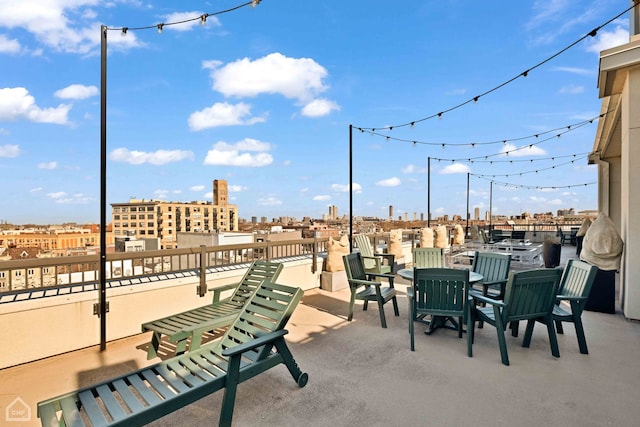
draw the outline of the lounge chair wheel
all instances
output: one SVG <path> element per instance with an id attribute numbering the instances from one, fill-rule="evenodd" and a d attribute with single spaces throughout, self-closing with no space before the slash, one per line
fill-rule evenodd
<path id="1" fill-rule="evenodd" d="M 298 386 L 302 388 L 303 387 L 307 384 L 308 380 L 308 374 L 306 373 L 301 373 L 297 381 Z"/>

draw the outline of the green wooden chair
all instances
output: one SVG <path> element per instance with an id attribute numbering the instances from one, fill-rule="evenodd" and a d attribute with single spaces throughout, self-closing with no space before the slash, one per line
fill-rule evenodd
<path id="1" fill-rule="evenodd" d="M 297 385 L 304 388 L 309 376 L 301 371 L 291 353 L 284 338 L 287 333 L 284 327 L 304 293 L 300 288 L 281 285 L 265 281 L 259 285 L 221 340 L 204 345 L 199 349 L 101 383 L 38 403 L 38 415 L 43 426 L 111 426 L 133 427 L 145 425 L 221 389 L 225 389 L 219 421 L 219 426 L 231 426 L 237 389 L 239 384 L 280 364 L 285 364 Z"/>
<path id="2" fill-rule="evenodd" d="M 468 295 L 469 285 L 469 270 L 465 269 L 437 268 L 415 268 L 413 286 L 407 288 L 407 295 L 409 302 L 409 317 L 410 349 L 414 352 L 414 322 L 428 323 L 429 328 L 425 333 L 429 334 L 438 328 L 450 328 L 458 331 L 458 337 L 462 339 L 463 325 L 466 321 L 468 329 L 471 318 L 470 313 L 470 303 Z M 454 325 L 450 327 L 446 323 L 448 319 Z M 424 318 L 428 315 L 432 316 L 429 321 Z M 459 319 L 456 323 L 454 318 Z"/>
<path id="3" fill-rule="evenodd" d="M 552 312 L 562 272 L 558 269 L 538 269 L 510 273 L 506 287 L 504 301 L 500 301 L 475 293 L 471 294 L 475 301 L 490 305 L 485 307 L 471 305 L 471 314 L 472 318 L 468 330 L 470 337 L 468 341 L 468 356 L 472 357 L 472 347 L 475 331 L 475 321 L 482 321 L 496 327 L 502 362 L 505 365 L 509 365 L 509 361 L 505 336 L 505 329 L 509 323 L 527 319 L 527 327 L 522 346 L 529 347 L 534 326 L 537 319 L 543 318 L 547 326 L 552 355 L 556 358 L 560 356 L 556 334 L 552 320 Z"/>
<path id="4" fill-rule="evenodd" d="M 488 252 L 484 252 L 476 251 L 474 257 L 472 267 L 472 271 L 483 275 L 483 280 L 477 284 L 482 286 L 482 295 L 497 299 L 504 299 L 504 288 L 507 282 L 510 269 L 511 259 L 511 254 L 507 254 Z"/>
<path id="5" fill-rule="evenodd" d="M 444 248 L 415 248 L 413 252 L 413 264 L 414 268 L 441 268 L 445 266 L 444 257 Z"/>
<path id="6" fill-rule="evenodd" d="M 391 254 L 381 254 L 375 253 L 368 236 L 364 234 L 359 234 L 354 236 L 356 246 L 359 250 L 364 264 L 365 271 L 368 272 L 378 274 L 393 274 L 395 259 L 395 255 Z"/>
<path id="7" fill-rule="evenodd" d="M 582 313 L 584 309 L 597 273 L 597 267 L 588 263 L 574 259 L 570 259 L 567 264 L 564 270 L 552 314 L 552 318 L 555 322 L 557 333 L 564 334 L 562 322 L 570 322 L 574 323 L 575 329 L 580 351 L 583 354 L 588 354 L 588 350 L 581 317 Z M 539 321 L 544 322 L 545 318 L 540 318 Z M 563 302 L 569 303 L 569 307 L 565 304 Z"/>
<path id="8" fill-rule="evenodd" d="M 157 356 L 163 334 L 167 336 L 170 342 L 176 344 L 176 354 L 185 353 L 189 342 L 189 351 L 194 350 L 200 347 L 204 333 L 230 325 L 241 310 L 246 302 L 261 283 L 266 280 L 275 281 L 283 268 L 283 264 L 262 260 L 257 260 L 252 263 L 239 283 L 224 286 L 211 289 L 214 293 L 212 303 L 199 307 L 142 324 L 142 332 L 153 331 L 152 338 L 146 355 L 149 360 Z M 220 296 L 221 292 L 234 289 L 231 296 L 221 301 Z"/>
<path id="9" fill-rule="evenodd" d="M 387 325 L 383 305 L 392 300 L 395 316 L 399 316 L 397 300 L 393 274 L 385 274 L 369 273 L 365 271 L 361 254 L 359 253 L 353 253 L 342 256 L 351 293 L 349 307 L 348 321 L 352 321 L 355 302 L 355 300 L 364 300 L 363 311 L 367 310 L 369 301 L 375 301 L 378 306 L 380 319 L 382 327 L 386 329 Z M 388 285 L 378 280 L 383 278 L 387 279 Z"/>

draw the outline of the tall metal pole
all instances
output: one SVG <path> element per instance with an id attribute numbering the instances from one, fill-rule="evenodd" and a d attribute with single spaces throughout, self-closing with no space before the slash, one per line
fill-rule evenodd
<path id="1" fill-rule="evenodd" d="M 106 101 L 107 91 L 107 27 L 103 24 L 101 27 L 101 95 L 100 106 L 101 110 L 100 117 L 100 190 L 100 255 L 99 300 L 100 336 L 100 351 L 106 351 L 106 247 L 106 230 L 107 226 L 106 213 L 106 167 L 107 151 L 106 128 L 106 117 L 107 105 Z"/>
<path id="2" fill-rule="evenodd" d="M 466 208 L 466 225 L 465 236 L 469 237 L 469 215 L 470 217 L 469 208 L 469 195 L 470 173 L 467 173 L 467 187 Z"/>
<path id="3" fill-rule="evenodd" d="M 349 214 L 350 218 L 349 239 L 349 244 L 350 252 L 353 252 L 353 145 L 353 135 L 352 131 L 353 127 L 351 123 L 349 126 Z"/>
<path id="4" fill-rule="evenodd" d="M 492 228 L 492 189 L 493 181 L 490 181 L 490 198 L 489 217 L 489 230 L 493 229 Z"/>
<path id="5" fill-rule="evenodd" d="M 428 157 L 428 163 L 427 168 L 428 174 L 427 197 L 428 201 L 427 218 L 428 218 L 427 223 L 427 227 L 430 227 L 431 216 L 430 203 L 430 157 Z"/>

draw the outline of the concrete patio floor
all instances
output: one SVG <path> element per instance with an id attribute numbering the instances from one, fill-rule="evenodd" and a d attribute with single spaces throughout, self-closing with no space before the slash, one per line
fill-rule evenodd
<path id="1" fill-rule="evenodd" d="M 573 325 L 565 326 L 565 335 L 558 335 L 561 358 L 552 358 L 545 326 L 537 324 L 530 349 L 522 348 L 523 325 L 519 338 L 507 337 L 511 367 L 501 364 L 495 329 L 488 327 L 476 331 L 473 359 L 466 356 L 466 337 L 460 340 L 454 331 L 440 330 L 429 336 L 421 334 L 422 326 L 416 326 L 416 352 L 410 352 L 409 345 L 407 300 L 404 295 L 406 281 L 399 279 L 396 286 L 402 292 L 399 298 L 400 316 L 394 317 L 390 303 L 385 308 L 389 328 L 382 330 L 375 305 L 364 313 L 358 304 L 352 323 L 347 321 L 348 291 L 329 292 L 318 289 L 308 291 L 288 324 L 290 348 L 302 370 L 310 374 L 307 386 L 299 389 L 282 364 L 239 386 L 234 415 L 234 426 L 408 426 L 473 424 L 484 426 L 634 426 L 639 424 L 638 388 L 640 384 L 640 323 L 626 320 L 621 314 L 585 312 L 583 316 L 590 355 L 580 355 Z M 151 335 L 143 334 L 109 343 L 105 353 L 93 347 L 15 367 L 0 370 L 0 426 L 39 426 L 35 408 L 38 401 L 150 364 L 144 353 Z M 218 392 L 149 425 L 156 426 L 190 426 L 217 425 L 223 392 Z M 18 397 L 31 409 L 30 421 L 8 421 L 6 409 Z"/>

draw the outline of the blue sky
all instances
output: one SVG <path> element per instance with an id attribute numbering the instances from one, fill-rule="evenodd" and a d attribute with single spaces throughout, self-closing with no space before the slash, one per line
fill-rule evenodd
<path id="1" fill-rule="evenodd" d="M 560 0 L 523 2 L 446 0 L 393 2 L 373 0 L 325 1 L 263 0 L 257 7 L 250 7 L 178 25 L 165 25 L 159 34 L 155 25 L 186 20 L 241 5 L 244 1 L 0 0 L 0 170 L 4 178 L 0 220 L 16 223 L 98 222 L 100 193 L 100 25 L 131 28 L 124 37 L 119 30 L 108 31 L 107 138 L 107 203 L 126 202 L 130 197 L 174 201 L 211 200 L 213 179 L 228 179 L 231 202 L 237 204 L 241 217 L 320 216 L 334 204 L 341 215 L 349 211 L 349 125 L 353 124 L 354 215 L 388 216 L 388 205 L 394 205 L 394 216 L 427 213 L 427 178 L 431 180 L 431 215 L 465 215 L 468 171 L 470 209 L 489 210 L 490 181 L 494 179 L 492 203 L 495 214 L 597 209 L 597 186 L 596 167 L 587 165 L 586 154 L 592 150 L 599 112 L 597 76 L 599 51 L 628 42 L 628 13 L 555 58 L 497 90 L 435 118 L 423 120 L 481 95 L 541 63 L 629 7 L 628 0 Z"/>

